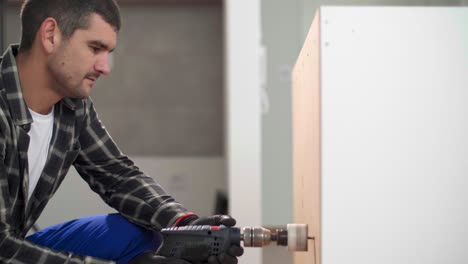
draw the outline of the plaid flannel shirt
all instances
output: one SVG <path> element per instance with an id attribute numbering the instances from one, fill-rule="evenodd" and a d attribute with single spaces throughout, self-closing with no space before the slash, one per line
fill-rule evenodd
<path id="1" fill-rule="evenodd" d="M 90 99 L 81 100 L 66 98 L 54 105 L 54 128 L 46 164 L 36 187 L 29 201 L 25 203 L 28 192 L 28 164 L 27 153 L 29 141 L 28 133 L 32 119 L 22 94 L 15 59 L 19 46 L 13 45 L 8 48 L 0 62 L 0 263 L 30 264 L 81 263 L 114 263 L 87 256 L 80 256 L 67 252 L 60 252 L 33 244 L 24 239 L 27 233 L 59 186 L 72 164 L 94 192 L 98 193 L 103 200 L 131 221 L 149 229 L 157 230 L 172 225 L 181 217 L 187 214 L 187 210 L 164 191 L 153 179 L 142 172 L 133 164 L 131 160 L 122 154 L 100 121 Z"/>

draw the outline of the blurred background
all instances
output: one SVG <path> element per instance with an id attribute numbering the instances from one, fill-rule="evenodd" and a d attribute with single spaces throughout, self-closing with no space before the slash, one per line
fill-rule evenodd
<path id="1" fill-rule="evenodd" d="M 352 0 L 330 1 L 306 0 L 125 0 L 120 1 L 123 23 L 118 39 L 118 46 L 113 55 L 111 75 L 102 78 L 95 87 L 92 96 L 101 119 L 123 152 L 130 156 L 141 169 L 153 177 L 182 204 L 201 215 L 209 215 L 226 209 L 224 197 L 228 199 L 229 211 L 243 225 L 279 226 L 292 222 L 291 82 L 290 75 L 317 8 L 321 5 L 468 6 L 468 0 Z M 37 223 L 41 227 L 87 215 L 112 212 L 87 186 L 75 172 L 71 171 Z M 1 33 L 2 53 L 9 43 L 18 43 L 20 38 L 19 14 L 21 1 L 1 1 Z M 266 249 L 249 249 L 241 263 L 292 263 L 291 256 L 286 250 Z"/>

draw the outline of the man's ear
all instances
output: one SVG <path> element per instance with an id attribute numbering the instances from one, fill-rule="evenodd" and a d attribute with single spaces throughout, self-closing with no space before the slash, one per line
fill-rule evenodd
<path id="1" fill-rule="evenodd" d="M 45 52 L 50 53 L 51 53 L 59 46 L 61 38 L 61 32 L 55 19 L 50 17 L 47 17 L 42 23 L 39 29 L 38 34 L 38 38 L 40 41 L 41 45 Z"/>

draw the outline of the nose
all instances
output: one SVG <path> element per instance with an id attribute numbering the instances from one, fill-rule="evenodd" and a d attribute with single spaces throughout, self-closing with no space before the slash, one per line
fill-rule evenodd
<path id="1" fill-rule="evenodd" d="M 95 64 L 95 70 L 104 75 L 108 75 L 110 72 L 109 53 L 103 53 L 98 59 Z"/>

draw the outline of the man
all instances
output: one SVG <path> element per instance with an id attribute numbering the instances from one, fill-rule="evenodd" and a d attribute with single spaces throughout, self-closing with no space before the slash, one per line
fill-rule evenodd
<path id="1" fill-rule="evenodd" d="M 0 263 L 130 263 L 134 264 L 153 263 L 188 263 L 184 261 L 155 256 L 154 252 L 161 242 L 156 231 L 164 227 L 203 224 L 233 226 L 236 220 L 227 216 L 214 216 L 201 218 L 190 212 L 170 196 L 151 178 L 144 174 L 125 156 L 121 153 L 99 120 L 89 96 L 96 80 L 102 75 L 109 75 L 108 57 L 115 47 L 117 34 L 120 28 L 120 16 L 118 7 L 113 0 L 25 0 L 21 11 L 22 33 L 20 46 L 12 45 L 5 52 L 0 64 Z M 59 186 L 72 164 L 92 189 L 108 204 L 120 213 L 84 218 L 51 227 L 25 238 L 27 233 Z M 237 263 L 237 256 L 242 255 L 242 248 L 233 244 L 226 255 L 210 256 L 208 263 Z"/>

